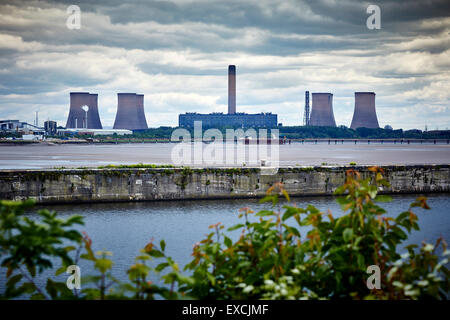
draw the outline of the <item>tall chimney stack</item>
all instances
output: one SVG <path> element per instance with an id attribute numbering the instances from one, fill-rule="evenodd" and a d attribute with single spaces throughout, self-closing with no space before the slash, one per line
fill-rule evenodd
<path id="1" fill-rule="evenodd" d="M 229 65 L 228 70 L 228 114 L 235 114 L 236 112 L 236 69 L 235 65 Z"/>

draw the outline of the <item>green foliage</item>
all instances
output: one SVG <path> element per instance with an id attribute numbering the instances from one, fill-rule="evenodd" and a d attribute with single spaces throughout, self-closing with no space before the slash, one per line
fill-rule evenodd
<path id="1" fill-rule="evenodd" d="M 379 188 L 390 185 L 384 178 L 382 168 L 372 167 L 370 176 L 364 178 L 354 169 L 347 170 L 345 183 L 336 190 L 337 200 L 345 214 L 335 218 L 331 212 L 323 213 L 312 205 L 302 208 L 291 205 L 289 195 L 279 182 L 267 190 L 267 196 L 260 201 L 272 204 L 272 208 L 255 213 L 249 208 L 242 208 L 238 214 L 242 222 L 226 229 L 220 222 L 210 226 L 211 232 L 202 240 L 194 245 L 192 259 L 182 270 L 165 252 L 166 245 L 163 239 L 157 246 L 152 239 L 140 252 L 132 266 L 127 271 L 129 281 L 121 282 L 111 275 L 112 262 L 109 252 L 101 251 L 94 254 L 91 241 L 87 235 L 82 237 L 63 228 L 82 221 L 76 217 L 62 222 L 49 212 L 40 213 L 46 225 L 56 225 L 57 231 L 40 233 L 33 227 L 33 232 L 22 232 L 29 229 L 16 227 L 17 232 L 8 235 L 12 225 L 17 225 L 22 210 L 29 207 L 31 203 L 2 202 L 1 253 L 14 251 L 13 258 L 7 255 L 6 265 L 11 270 L 4 298 L 10 298 L 26 293 L 33 294 L 33 298 L 51 298 L 58 299 L 70 297 L 63 285 L 48 281 L 46 291 L 41 293 L 31 281 L 21 286 L 22 273 L 13 271 L 23 264 L 32 270 L 37 267 L 51 267 L 42 256 L 49 253 L 61 257 L 63 268 L 71 261 L 65 253 L 76 248 L 72 247 L 59 251 L 58 235 L 82 244 L 84 249 L 80 257 L 92 262 L 97 275 L 83 277 L 84 284 L 91 284 L 78 294 L 73 293 L 72 298 L 95 299 L 294 299 L 446 299 L 449 291 L 449 272 L 446 266 L 450 252 L 442 238 L 434 244 L 411 245 L 401 248 L 411 231 L 419 229 L 418 219 L 412 210 L 416 207 L 429 209 L 425 197 L 420 197 L 395 218 L 386 216 L 386 211 L 378 204 L 391 200 L 388 196 L 378 194 Z M 378 266 L 381 272 L 380 289 L 368 289 L 368 266 Z M 147 279 L 153 274 L 158 276 L 163 285 L 157 285 Z M 240 229 L 241 235 L 235 240 L 228 233 Z M 39 249 L 41 241 L 49 241 L 47 250 Z M 30 223 L 23 217 L 23 223 L 26 227 Z M 280 202 L 280 196 L 286 200 L 283 206 Z M 33 251 L 22 247 L 33 246 Z"/>
<path id="2" fill-rule="evenodd" d="M 450 139 L 450 130 L 445 130 L 423 131 L 415 129 L 411 130 L 374 128 L 357 128 L 356 130 L 343 126 L 333 127 L 311 126 L 283 126 L 278 127 L 280 136 L 289 139 L 318 138 L 343 139 L 408 139 Z M 107 136 L 96 136 L 95 138 L 102 142 L 154 142 L 155 140 L 166 141 L 170 140 L 172 133 L 178 127 L 171 127 L 164 126 L 157 128 L 151 128 L 144 130 L 135 130 L 131 135 L 118 136 L 115 134 Z M 227 129 L 233 129 L 233 126 L 224 126 L 216 128 L 225 136 Z M 185 128 L 192 136 L 194 135 L 193 128 Z M 204 125 L 203 129 L 208 129 L 209 127 Z M 81 136 L 85 138 L 86 134 Z"/>
<path id="3" fill-rule="evenodd" d="M 58 218 L 55 212 L 51 212 L 47 210 L 38 210 L 39 222 L 24 215 L 25 211 L 33 206 L 34 202 L 30 200 L 21 202 L 7 201 L 0 201 L 0 250 L 1 266 L 6 268 L 6 289 L 3 295 L 6 298 L 14 298 L 25 294 L 37 299 L 48 298 L 65 298 L 71 296 L 71 292 L 67 288 L 65 284 L 61 284 L 48 279 L 45 290 L 38 287 L 35 282 L 36 276 L 45 270 L 53 267 L 51 258 L 58 259 L 63 267 L 73 264 L 74 260 L 69 256 L 69 252 L 76 248 L 72 245 L 65 245 L 64 242 L 71 242 L 75 244 L 80 244 L 82 238 L 80 232 L 70 228 L 77 224 L 83 224 L 82 217 L 78 216 L 73 216 L 65 220 Z"/>
<path id="4" fill-rule="evenodd" d="M 128 168 L 173 168 L 176 166 L 170 165 L 165 165 L 147 164 L 140 163 L 138 164 L 118 165 L 108 164 L 110 165 L 103 166 L 99 166 L 98 169 L 109 169 Z"/>

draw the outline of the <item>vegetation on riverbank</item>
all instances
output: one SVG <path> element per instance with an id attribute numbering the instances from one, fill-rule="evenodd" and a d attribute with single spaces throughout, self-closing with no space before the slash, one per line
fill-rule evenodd
<path id="1" fill-rule="evenodd" d="M 255 213 L 249 208 L 242 208 L 239 213 L 242 223 L 229 227 L 228 232 L 241 229 L 241 236 L 234 242 L 220 222 L 210 227 L 211 231 L 203 240 L 194 245 L 191 262 L 186 265 L 183 272 L 173 259 L 166 255 L 164 239 L 158 243 L 152 240 L 141 250 L 134 263 L 127 271 L 129 281 L 118 281 L 111 273 L 112 261 L 108 251 L 94 252 L 94 245 L 87 234 L 82 234 L 74 229 L 75 225 L 84 223 L 80 215 L 62 219 L 47 210 L 38 210 L 36 220 L 24 216 L 24 211 L 33 205 L 32 201 L 16 202 L 0 201 L 0 262 L 7 271 L 6 287 L 0 297 L 8 299 L 27 295 L 34 299 L 152 299 L 160 297 L 167 299 L 403 299 L 446 299 L 450 286 L 449 272 L 446 267 L 450 253 L 444 240 L 439 238 L 435 244 L 410 245 L 403 248 L 402 244 L 413 230 L 419 230 L 418 217 L 412 212 L 415 207 L 429 208 L 424 197 L 420 197 L 395 218 L 385 216 L 386 211 L 376 203 L 390 201 L 389 197 L 378 194 L 378 187 L 388 185 L 380 168 L 372 167 L 372 176 L 363 180 L 357 170 L 347 169 L 345 184 L 336 190 L 337 200 L 346 214 L 338 217 L 320 211 L 311 205 L 301 209 L 290 204 L 280 206 L 279 196 L 291 200 L 280 182 L 267 190 L 267 196 L 260 201 L 272 203 L 272 209 Z M 36 280 L 42 271 L 54 268 L 50 258 L 58 259 L 61 265 L 55 274 L 61 274 L 81 259 L 91 261 L 98 274 L 82 277 L 82 290 L 69 290 L 65 283 L 48 279 L 45 288 L 38 287 Z M 156 273 L 165 285 L 155 284 L 148 279 Z M 378 279 L 367 272 L 378 268 L 380 272 Z"/>
<path id="2" fill-rule="evenodd" d="M 290 139 L 309 139 L 313 138 L 322 139 L 411 139 L 422 139 L 426 140 L 439 139 L 450 139 L 450 130 L 436 130 L 424 131 L 416 129 L 406 130 L 400 129 L 364 128 L 352 129 L 345 126 L 333 127 L 293 126 L 279 126 L 279 137 Z M 88 139 L 87 143 L 144 143 L 169 142 L 171 138 L 172 133 L 177 127 L 162 126 L 158 128 L 151 128 L 144 130 L 133 131 L 133 134 L 120 136 L 116 134 L 111 135 L 95 136 L 82 134 L 76 137 Z M 13 143 L 18 144 L 22 140 L 3 140 L 6 138 L 20 138 L 21 134 L 14 132 L 0 132 L 0 143 L 7 144 Z M 234 128 L 225 126 L 217 128 L 226 138 L 226 130 Z M 54 141 L 56 143 L 75 143 L 76 141 L 66 140 Z M 192 137 L 194 136 L 193 129 L 185 129 L 189 131 Z M 60 136 L 53 136 L 53 138 L 60 138 Z M 28 141 L 25 143 L 33 143 L 33 141 Z M 204 126 L 203 130 L 209 129 Z M 84 141 L 78 141 L 80 144 Z"/>
<path id="3" fill-rule="evenodd" d="M 147 164 L 139 163 L 137 164 L 129 164 L 115 165 L 111 164 L 104 166 L 100 166 L 96 168 L 101 169 L 120 169 L 125 168 L 132 169 L 155 168 L 175 168 L 175 166 L 173 165 L 165 165 Z"/>
<path id="4" fill-rule="evenodd" d="M 424 131 L 415 129 L 411 130 L 407 130 L 397 129 L 397 130 L 378 128 L 379 129 L 364 128 L 352 129 L 345 126 L 333 127 L 294 126 L 282 126 L 277 128 L 279 131 L 279 136 L 289 139 L 319 138 L 354 139 L 450 139 L 450 130 L 444 130 Z M 159 128 L 150 128 L 146 130 L 135 132 L 131 135 L 127 135 L 122 137 L 115 136 L 105 137 L 97 136 L 95 138 L 105 142 L 114 138 L 118 141 L 134 141 L 139 142 L 144 141 L 149 141 L 148 139 L 159 140 L 163 139 L 170 140 L 172 132 L 177 128 L 167 127 L 161 127 Z M 226 137 L 226 129 L 233 129 L 229 127 L 216 128 L 222 132 L 223 136 Z M 194 134 L 193 129 L 187 129 L 193 138 Z M 205 126 L 204 130 L 208 129 Z"/>

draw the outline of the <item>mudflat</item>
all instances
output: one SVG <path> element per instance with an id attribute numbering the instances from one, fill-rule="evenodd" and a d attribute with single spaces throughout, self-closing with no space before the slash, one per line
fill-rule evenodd
<path id="1" fill-rule="evenodd" d="M 39 144 L 27 145 L 0 145 L 0 169 L 34 169 L 60 167 L 95 167 L 110 164 L 132 164 L 141 163 L 164 164 L 174 164 L 171 158 L 172 150 L 176 144 L 170 143 L 137 143 L 135 144 L 124 144 L 52 145 Z M 311 166 L 324 164 L 331 165 L 347 165 L 351 162 L 361 165 L 403 165 L 426 164 L 450 164 L 450 145 L 442 144 L 433 145 L 399 144 L 361 143 L 356 145 L 352 143 L 336 144 L 330 144 L 325 143 L 311 144 L 293 143 L 279 146 L 279 158 L 280 166 Z M 236 152 L 236 146 L 227 146 L 226 152 Z M 235 165 L 241 166 L 242 162 Z"/>

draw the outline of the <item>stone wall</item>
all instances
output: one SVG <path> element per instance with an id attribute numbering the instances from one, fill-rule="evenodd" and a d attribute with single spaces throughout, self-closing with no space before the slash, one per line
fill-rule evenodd
<path id="1" fill-rule="evenodd" d="M 263 197 L 268 187 L 275 182 L 281 181 L 291 196 L 332 195 L 335 189 L 344 182 L 345 172 L 349 167 L 292 167 L 290 168 L 280 168 L 276 175 L 261 175 L 260 168 L 216 168 L 194 169 L 185 168 L 169 169 L 164 168 L 146 169 L 61 169 L 39 170 L 0 170 L 0 199 L 18 200 L 32 197 L 41 203 L 86 202 L 128 201 L 202 199 Z M 391 187 L 382 191 L 388 193 L 429 193 L 450 192 L 450 165 L 422 165 L 418 166 L 383 166 L 385 177 L 391 182 Z M 354 167 L 364 176 L 371 174 L 366 167 Z"/>

